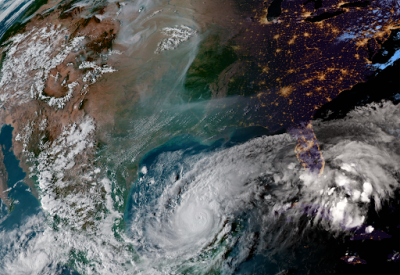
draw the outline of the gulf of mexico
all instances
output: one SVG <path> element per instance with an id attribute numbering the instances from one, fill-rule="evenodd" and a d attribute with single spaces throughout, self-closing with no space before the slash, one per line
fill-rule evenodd
<path id="1" fill-rule="evenodd" d="M 3 213 L 0 214 L 0 218 L 4 216 L 0 224 L 0 230 L 6 230 L 19 226 L 22 221 L 29 216 L 36 215 L 39 211 L 39 203 L 36 198 L 32 195 L 28 186 L 22 182 L 26 175 L 19 165 L 19 160 L 16 159 L 12 149 L 12 133 L 13 129 L 10 125 L 5 125 L 1 128 L 0 135 L 0 143 L 4 158 L 3 162 L 7 172 L 8 177 L 7 181 L 9 198 L 12 202 L 11 206 L 7 210 L 3 208 Z"/>

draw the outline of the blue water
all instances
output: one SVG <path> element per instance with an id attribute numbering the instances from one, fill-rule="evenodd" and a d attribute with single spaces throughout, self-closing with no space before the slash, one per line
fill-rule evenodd
<path id="1" fill-rule="evenodd" d="M 28 186 L 24 184 L 22 180 L 27 176 L 19 165 L 19 160 L 16 159 L 12 149 L 12 133 L 13 129 L 10 125 L 5 125 L 1 128 L 0 137 L 0 143 L 4 158 L 4 163 L 8 177 L 7 183 L 8 187 L 13 188 L 9 191 L 8 198 L 14 201 L 14 209 L 9 213 L 7 217 L 0 225 L 0 230 L 11 229 L 21 225 L 24 219 L 30 216 L 37 215 L 40 211 L 40 205 L 37 199 L 32 194 Z M 3 207 L 1 215 L 2 216 L 6 214 Z"/>
<path id="2" fill-rule="evenodd" d="M 159 155 L 165 152 L 170 152 L 182 150 L 185 150 L 184 157 L 201 153 L 205 153 L 213 151 L 217 149 L 228 148 L 237 145 L 241 144 L 255 138 L 271 134 L 266 128 L 257 126 L 253 126 L 251 127 L 241 128 L 237 129 L 232 133 L 227 141 L 222 138 L 215 141 L 210 145 L 206 145 L 200 140 L 194 136 L 186 135 L 179 136 L 174 138 L 162 145 L 152 150 L 145 155 L 140 162 L 140 167 L 145 166 L 149 168 Z M 280 130 L 272 134 L 281 134 L 285 132 L 284 130 Z M 143 175 L 139 175 L 140 178 Z M 133 188 L 131 192 L 135 189 Z"/>
<path id="3" fill-rule="evenodd" d="M 34 1 L 35 0 L 0 0 L 0 39 L 7 30 L 9 28 L 18 20 Z"/>

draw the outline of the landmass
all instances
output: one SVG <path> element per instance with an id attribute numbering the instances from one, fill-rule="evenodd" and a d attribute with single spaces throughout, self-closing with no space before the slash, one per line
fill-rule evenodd
<path id="1" fill-rule="evenodd" d="M 298 138 L 298 148 L 304 147 L 304 140 L 314 136 L 308 133 L 312 130 L 312 119 L 317 110 L 334 99 L 343 91 L 365 81 L 374 74 L 376 70 L 372 63 L 383 44 L 398 27 L 400 15 L 396 1 L 342 1 L 336 0 L 314 1 L 271 1 L 259 2 L 236 1 L 242 12 L 241 24 L 246 27 L 239 34 L 225 43 L 225 56 L 230 60 L 228 66 L 210 86 L 213 97 L 240 95 L 244 98 L 239 104 L 244 111 L 242 115 L 244 125 L 261 125 L 275 132 L 278 128 L 295 129 L 304 126 L 303 132 L 307 134 Z M 320 174 L 324 170 L 322 153 L 315 153 L 314 146 L 309 146 L 309 152 L 300 150 L 298 156 L 304 167 L 311 167 Z M 193 63 L 193 69 L 199 68 L 199 62 L 207 62 L 203 59 Z M 223 82 L 226 88 L 218 88 Z M 307 143 L 317 144 L 313 139 Z M 314 154 L 318 159 L 310 157 Z M 200 54 L 198 58 L 204 58 Z"/>
<path id="2" fill-rule="evenodd" d="M 210 139 L 228 127 L 263 126 L 272 133 L 285 128 L 298 140 L 295 150 L 298 159 L 304 168 L 319 175 L 323 174 L 325 163 L 318 139 L 312 128 L 312 119 L 317 109 L 331 101 L 343 91 L 367 80 L 377 69 L 372 64 L 381 47 L 397 27 L 399 19 L 396 3 L 389 1 L 351 1 L 347 2 L 335 1 L 274 1 L 260 2 L 232 1 L 226 6 L 224 16 L 216 16 L 223 2 L 193 4 L 197 11 L 192 17 L 202 24 L 172 25 L 164 27 L 148 40 L 143 39 L 147 35 L 135 34 L 129 29 L 136 19 L 145 14 L 144 22 L 157 21 L 158 16 L 186 12 L 167 5 L 165 9 L 146 10 L 140 7 L 133 13 L 122 3 L 96 3 L 90 6 L 77 1 L 51 2 L 44 5 L 26 22 L 6 33 L 2 40 L 0 94 L 3 122 L 14 127 L 14 151 L 29 178 L 28 183 L 42 191 L 42 203 L 83 194 L 92 198 L 95 210 L 88 205 L 78 208 L 80 217 L 106 214 L 102 205 L 108 192 L 113 205 L 122 211 L 131 185 L 136 179 L 139 158 L 149 149 L 179 134 L 190 133 Z M 193 51 L 193 61 L 186 71 L 184 61 L 180 64 L 171 57 L 175 48 Z M 183 82 L 184 89 L 176 93 L 175 102 L 185 101 L 186 107 L 165 104 L 170 87 L 177 87 Z M 217 30 L 200 42 L 198 51 L 189 47 L 215 21 L 224 31 Z M 104 173 L 112 175 L 112 186 L 119 186 L 117 193 L 106 191 L 111 187 L 98 181 Z M 171 66 L 184 70 L 176 82 L 167 80 Z M 149 60 L 168 60 L 152 71 Z M 52 203 L 49 212 L 59 213 Z M 70 201 L 69 206 L 76 207 L 76 201 Z M 175 6 L 183 5 L 180 1 L 174 1 Z M 143 47 L 143 42 L 155 47 Z M 87 227 L 89 223 L 83 222 L 80 226 Z M 132 72 L 137 73 L 138 77 L 132 78 Z M 185 127 L 180 127 L 186 118 Z"/>
<path id="3" fill-rule="evenodd" d="M 347 264 L 354 265 L 362 264 L 366 264 L 368 263 L 364 260 L 356 256 L 343 256 L 345 257 L 341 257 L 341 260 L 345 261 Z"/>

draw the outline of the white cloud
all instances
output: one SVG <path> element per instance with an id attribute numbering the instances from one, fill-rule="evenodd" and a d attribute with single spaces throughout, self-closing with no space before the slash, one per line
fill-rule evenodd
<path id="1" fill-rule="evenodd" d="M 190 37 L 194 36 L 195 35 L 197 31 L 187 26 L 182 25 L 180 26 L 163 28 L 162 33 L 163 34 L 169 36 L 169 37 L 164 39 L 160 41 L 155 52 L 155 53 L 159 53 L 163 51 L 170 50 L 172 50 L 178 47 L 178 45 L 190 39 Z"/>
<path id="2" fill-rule="evenodd" d="M 93 84 L 105 73 L 111 73 L 116 71 L 115 69 L 106 65 L 99 66 L 92 62 L 83 62 L 78 69 L 82 70 L 86 70 L 86 73 L 76 81 L 69 83 L 64 82 L 60 84 L 68 90 L 64 96 L 60 97 L 47 96 L 44 92 L 46 82 L 50 76 L 50 71 L 63 63 L 68 56 L 81 49 L 84 45 L 85 36 L 76 37 L 67 42 L 66 38 L 69 34 L 67 29 L 61 27 L 61 25 L 50 25 L 40 29 L 34 28 L 28 32 L 16 35 L 8 40 L 12 43 L 5 48 L 6 56 L 1 68 L 0 91 L 0 97 L 2 104 L 7 103 L 14 105 L 20 105 L 35 99 L 41 100 L 58 109 L 64 108 L 67 102 L 72 98 L 76 88 L 81 84 L 83 85 L 82 93 L 87 92 L 87 86 Z M 114 54 L 110 50 L 109 55 Z"/>
<path id="3" fill-rule="evenodd" d="M 399 170 L 400 151 L 396 128 L 400 129 L 400 109 L 389 102 L 360 108 L 350 113 L 346 119 L 328 122 L 314 122 L 314 128 L 318 140 L 323 146 L 323 153 L 326 163 L 323 175 L 319 177 L 306 171 L 299 166 L 292 165 L 296 159 L 294 154 L 295 142 L 290 136 L 286 135 L 257 138 L 235 147 L 182 160 L 182 152 L 163 153 L 151 167 L 146 166 L 147 172 L 141 180 L 142 194 L 134 197 L 138 207 L 134 209 L 131 231 L 133 240 L 137 240 L 136 246 L 156 264 L 167 259 L 179 259 L 180 263 L 203 252 L 204 247 L 213 248 L 222 231 L 231 236 L 229 229 L 225 225 L 246 213 L 253 213 L 258 218 L 251 220 L 253 224 L 243 236 L 251 236 L 251 227 L 261 230 L 260 235 L 249 239 L 232 237 L 226 247 L 239 243 L 243 246 L 242 255 L 230 260 L 233 267 L 246 257 L 245 247 L 258 242 L 259 250 L 268 241 L 268 246 L 280 249 L 283 243 L 291 243 L 297 241 L 301 218 L 306 217 L 310 222 L 305 226 L 310 228 L 318 225 L 332 233 L 340 232 L 351 235 L 349 229 L 364 225 L 372 199 L 375 203 L 375 208 L 378 212 L 382 202 L 391 198 L 393 191 L 400 186 L 393 173 Z M 179 163 L 187 168 L 177 182 L 174 176 L 162 178 L 154 176 L 168 171 L 169 163 Z M 149 200 L 143 192 L 147 188 L 158 195 Z M 213 265 L 209 262 L 203 265 Z"/>
<path id="4" fill-rule="evenodd" d="M 374 227 L 370 226 L 367 226 L 365 229 L 365 233 L 369 234 L 373 232 L 374 231 Z"/>

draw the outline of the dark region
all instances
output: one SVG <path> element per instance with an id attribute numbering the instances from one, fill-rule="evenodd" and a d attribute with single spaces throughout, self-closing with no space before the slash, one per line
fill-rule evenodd
<path id="1" fill-rule="evenodd" d="M 315 16 L 306 18 L 305 21 L 312 22 L 312 23 L 319 22 L 335 17 L 342 14 L 346 12 L 345 10 L 336 10 L 338 11 L 330 12 L 322 13 L 322 14 Z"/>
<path id="2" fill-rule="evenodd" d="M 212 92 L 211 88 L 212 86 L 217 93 L 219 89 L 227 85 L 224 80 L 220 81 L 218 79 L 221 73 L 239 59 L 229 43 L 226 44 L 222 43 L 221 38 L 217 35 L 209 35 L 201 45 L 199 52 L 190 67 L 187 73 L 184 85 L 186 92 L 185 91 L 186 100 L 189 102 L 205 100 L 212 98 Z"/>
<path id="3" fill-rule="evenodd" d="M 62 2 L 58 8 L 63 13 L 71 9 L 72 9 L 73 5 L 79 2 L 81 0 L 66 0 Z"/>
<path id="4" fill-rule="evenodd" d="M 361 2 L 355 2 L 343 4 L 340 6 L 341 8 L 356 7 L 366 7 L 370 5 L 372 3 L 369 1 L 365 1 Z"/>
<path id="5" fill-rule="evenodd" d="M 314 9 L 316 10 L 322 7 L 322 0 L 308 0 L 303 4 L 304 6 L 312 2 L 313 4 L 314 2 Z"/>
<path id="6" fill-rule="evenodd" d="M 69 17 L 72 17 L 77 14 L 81 12 L 84 9 L 81 7 L 77 7 L 73 8 L 73 5 L 78 2 L 80 1 L 78 0 L 74 0 L 65 2 L 58 7 L 58 10 L 62 11 L 59 17 L 61 19 L 65 19 Z"/>
<path id="7" fill-rule="evenodd" d="M 281 5 L 283 1 L 284 0 L 274 0 L 271 4 L 268 9 L 267 18 L 268 21 L 272 21 L 277 18 L 281 15 Z"/>
<path id="8" fill-rule="evenodd" d="M 377 240 L 379 241 L 385 239 L 390 239 L 392 236 L 381 230 L 376 230 L 374 229 L 371 233 L 367 233 L 366 230 L 366 226 L 361 226 L 360 228 L 356 230 L 355 234 L 350 239 L 351 241 L 366 240 Z"/>
<path id="9" fill-rule="evenodd" d="M 365 265 L 359 265 L 354 268 L 350 266 L 342 269 L 348 271 L 346 274 L 349 274 L 352 269 L 355 273 L 353 274 L 372 274 L 376 272 L 383 272 L 380 274 L 395 274 L 398 267 L 396 260 L 396 252 L 400 250 L 400 229 L 398 226 L 399 222 L 398 218 L 400 214 L 400 192 L 398 190 L 392 199 L 382 204 L 382 209 L 377 213 L 375 209 L 374 203 L 372 200 L 367 216 L 366 225 L 371 225 L 374 227 L 374 231 L 369 234 L 364 233 L 365 236 L 369 235 L 369 238 L 363 238 L 360 236 L 362 232 L 365 232 L 365 225 L 355 230 L 355 237 L 351 238 L 346 237 L 344 244 L 349 254 L 359 257 L 368 263 Z M 391 254 L 394 259 L 393 261 L 388 259 Z"/>
<path id="10" fill-rule="evenodd" d="M 344 91 L 335 98 L 317 110 L 314 116 L 314 120 L 317 119 L 330 120 L 343 118 L 351 111 L 359 106 L 363 106 L 375 102 L 380 102 L 383 100 L 389 100 L 396 104 L 400 103 L 400 80 L 399 76 L 400 68 L 400 62 L 398 59 L 393 65 L 386 68 L 373 76 L 369 76 L 366 82 L 356 84 L 352 89 Z M 372 60 L 374 64 L 378 63 L 382 64 L 387 62 L 393 55 L 398 48 L 400 48 L 400 40 L 397 39 L 397 35 L 400 33 L 399 29 L 391 32 L 390 38 L 382 45 L 382 49 L 376 54 Z"/>
<path id="11" fill-rule="evenodd" d="M 24 29 L 28 22 L 30 21 L 29 18 L 31 16 L 43 5 L 47 4 L 48 0 L 37 0 L 31 4 L 26 11 L 22 13 L 15 23 L 9 28 L 7 30 L 1 38 L 0 40 L 0 44 L 4 43 L 6 41 L 11 37 Z M 3 26 L 0 25 L 0 30 Z M 24 3 L 20 5 L 22 6 Z M 12 15 L 11 13 L 10 18 Z"/>

